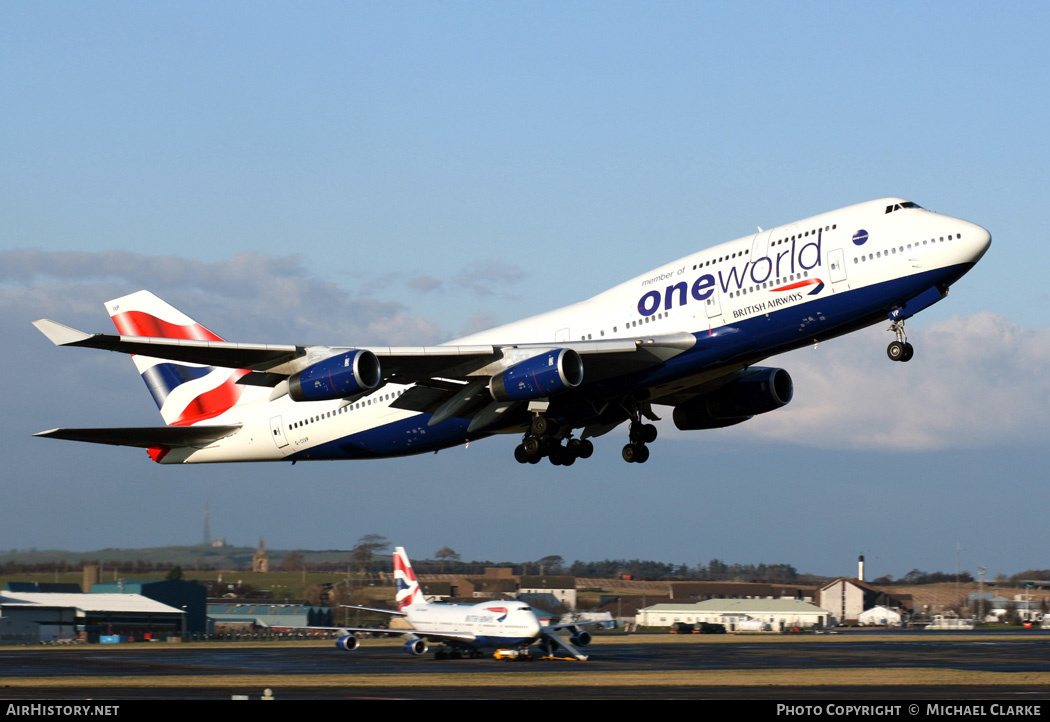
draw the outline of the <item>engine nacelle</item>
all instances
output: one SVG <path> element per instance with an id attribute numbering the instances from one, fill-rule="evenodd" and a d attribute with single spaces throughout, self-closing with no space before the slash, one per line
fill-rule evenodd
<path id="1" fill-rule="evenodd" d="M 538 399 L 579 386 L 583 378 L 583 362 L 578 353 L 571 349 L 554 349 L 521 362 L 491 378 L 489 389 L 493 399 L 497 401 L 521 401 Z"/>
<path id="2" fill-rule="evenodd" d="M 379 360 L 372 352 L 365 350 L 354 350 L 325 359 L 289 377 L 288 381 L 289 395 L 294 401 L 319 401 L 339 399 L 376 388 L 379 384 L 382 378 Z"/>
<path id="3" fill-rule="evenodd" d="M 423 656 L 428 650 L 428 646 L 425 640 L 421 639 L 414 639 L 405 643 L 404 647 L 405 651 L 414 656 Z"/>
<path id="4" fill-rule="evenodd" d="M 585 647 L 589 645 L 592 639 L 591 634 L 585 630 L 581 630 L 571 635 L 570 641 L 574 646 L 581 647 Z"/>
<path id="5" fill-rule="evenodd" d="M 352 633 L 338 638 L 337 637 L 336 644 L 337 648 L 344 651 L 354 651 L 359 645 L 359 641 Z"/>
<path id="6" fill-rule="evenodd" d="M 681 430 L 695 430 L 720 428 L 736 424 L 749 419 L 753 416 L 779 408 L 789 403 L 793 395 L 793 383 L 787 371 L 775 368 L 757 368 L 751 370 L 741 377 L 726 384 L 712 393 L 693 399 L 674 408 L 673 417 L 676 427 Z"/>

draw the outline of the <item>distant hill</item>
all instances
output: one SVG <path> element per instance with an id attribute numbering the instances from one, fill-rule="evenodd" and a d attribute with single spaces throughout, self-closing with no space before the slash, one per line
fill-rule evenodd
<path id="1" fill-rule="evenodd" d="M 242 547 L 230 546 L 218 547 L 197 545 L 193 546 L 175 546 L 133 549 L 106 549 L 78 552 L 63 550 L 17 550 L 0 554 L 0 566 L 11 563 L 26 565 L 64 563 L 74 566 L 82 562 L 123 563 L 167 564 L 178 565 L 186 569 L 207 568 L 215 569 L 250 568 L 257 547 Z M 350 550 L 331 550 L 315 551 L 267 549 L 271 568 L 276 568 L 290 551 L 300 551 L 308 564 L 346 562 L 350 555 Z"/>

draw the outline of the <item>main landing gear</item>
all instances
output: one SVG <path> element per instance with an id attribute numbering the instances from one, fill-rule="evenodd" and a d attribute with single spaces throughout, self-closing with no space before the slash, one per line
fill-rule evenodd
<path id="1" fill-rule="evenodd" d="M 589 440 L 571 439 L 568 434 L 563 434 L 557 422 L 540 414 L 533 416 L 529 431 L 524 436 L 522 443 L 515 448 L 514 457 L 520 463 L 538 463 L 543 457 L 547 457 L 553 465 L 571 466 L 577 458 L 586 459 L 593 454 L 593 444 Z"/>
<path id="2" fill-rule="evenodd" d="M 905 362 L 909 361 L 914 355 L 914 350 L 912 345 L 907 342 L 907 338 L 904 329 L 904 319 L 893 321 L 888 329 L 896 334 L 896 340 L 890 343 L 887 348 L 887 354 L 890 360 Z"/>
<path id="3" fill-rule="evenodd" d="M 650 453 L 648 448 L 645 444 L 653 442 L 657 437 L 657 430 L 654 425 L 643 423 L 639 420 L 632 420 L 629 431 L 630 443 L 624 446 L 622 452 L 622 458 L 629 463 L 643 463 L 648 460 Z"/>
<path id="4" fill-rule="evenodd" d="M 571 439 L 572 429 L 570 425 L 563 425 L 539 412 L 534 415 L 521 443 L 514 450 L 515 459 L 520 463 L 536 464 L 546 456 L 553 465 L 571 466 L 577 458 L 586 459 L 592 455 L 594 447 L 589 439 Z M 631 420 L 629 431 L 629 443 L 622 449 L 622 458 L 629 463 L 645 463 L 651 454 L 646 444 L 653 442 L 657 437 L 657 429 L 653 424 L 643 421 L 643 417 L 652 420 L 660 420 L 652 412 L 648 402 L 638 403 L 628 399 L 622 402 L 622 407 Z M 598 433 L 610 430 L 617 422 Z"/>
<path id="5" fill-rule="evenodd" d="M 650 453 L 646 444 L 654 441 L 657 437 L 657 429 L 653 424 L 645 423 L 643 417 L 652 420 L 660 420 L 653 412 L 648 402 L 638 402 L 628 399 L 623 402 L 623 406 L 631 421 L 629 429 L 629 443 L 622 448 L 622 458 L 629 463 L 643 463 L 648 460 Z"/>
<path id="6" fill-rule="evenodd" d="M 463 658 L 464 652 L 457 647 L 443 646 L 435 652 L 434 658 L 437 660 L 458 660 Z M 484 656 L 480 650 L 472 648 L 466 650 L 466 655 L 471 659 L 476 659 Z"/>

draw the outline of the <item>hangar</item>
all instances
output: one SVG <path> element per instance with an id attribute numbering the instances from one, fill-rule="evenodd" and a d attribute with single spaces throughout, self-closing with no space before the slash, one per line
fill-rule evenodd
<path id="1" fill-rule="evenodd" d="M 830 612 L 811 603 L 792 599 L 710 599 L 694 604 L 661 603 L 639 610 L 637 620 L 638 626 L 659 627 L 670 627 L 677 622 L 692 624 L 700 622 L 724 624 L 728 631 L 761 628 L 779 631 L 793 627 L 824 627 L 833 626 L 835 621 Z"/>
<path id="2" fill-rule="evenodd" d="M 100 594 L 29 592 L 1 591 L 0 596 L 0 615 L 11 624 L 19 623 L 19 634 L 24 637 L 30 629 L 36 628 L 36 638 L 33 642 L 85 641 L 92 642 L 102 641 L 104 637 L 117 636 L 132 639 L 147 639 L 181 635 L 185 617 L 183 611 L 138 594 L 104 593 Z"/>

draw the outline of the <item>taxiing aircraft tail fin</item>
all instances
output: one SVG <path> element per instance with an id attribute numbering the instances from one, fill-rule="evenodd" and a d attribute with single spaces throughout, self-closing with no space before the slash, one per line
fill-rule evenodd
<path id="1" fill-rule="evenodd" d="M 426 604 L 420 587 L 412 568 L 411 563 L 403 547 L 396 547 L 393 557 L 394 563 L 394 576 L 396 588 L 396 600 L 398 609 L 402 610 L 409 606 Z"/>
<path id="2" fill-rule="evenodd" d="M 170 426 L 186 426 L 218 417 L 239 403 L 248 388 L 236 382 L 249 371 L 179 362 L 135 354 L 133 361 L 154 399 L 165 423 Z M 105 305 L 119 333 L 124 336 L 213 341 L 224 340 L 147 290 L 143 290 L 109 301 Z"/>

